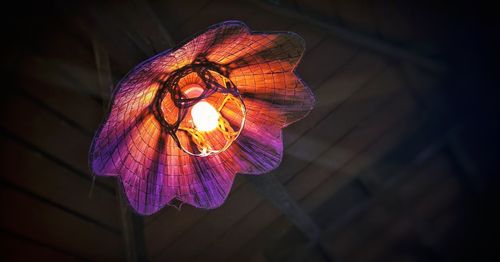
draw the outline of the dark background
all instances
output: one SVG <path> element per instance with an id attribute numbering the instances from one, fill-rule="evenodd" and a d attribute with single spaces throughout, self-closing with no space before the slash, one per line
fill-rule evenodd
<path id="1" fill-rule="evenodd" d="M 17 1 L 3 7 L 3 71 L 6 76 L 2 85 L 0 134 L 2 168 L 0 182 L 2 212 L 0 218 L 0 259 L 5 260 L 33 260 L 276 261 L 454 261 L 498 259 L 498 147 L 498 34 L 496 10 L 478 1 L 466 2 L 359 0 L 292 0 L 220 1 L 127 0 L 95 2 L 43 1 Z M 284 130 L 285 155 L 281 166 L 270 174 L 280 182 L 303 214 L 307 214 L 322 234 L 313 241 L 290 213 L 243 176 L 238 176 L 226 203 L 216 210 L 199 210 L 184 205 L 181 211 L 168 207 L 151 217 L 138 217 L 128 208 L 114 179 L 93 178 L 87 165 L 87 156 L 92 137 L 106 110 L 112 86 L 135 65 L 213 24 L 226 20 L 241 20 L 256 31 L 295 31 L 306 39 L 306 52 L 297 70 L 316 95 L 317 105 L 308 117 Z"/>

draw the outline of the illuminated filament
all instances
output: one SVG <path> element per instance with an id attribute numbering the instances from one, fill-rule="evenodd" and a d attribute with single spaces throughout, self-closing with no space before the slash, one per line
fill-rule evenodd
<path id="1" fill-rule="evenodd" d="M 191 115 L 195 126 L 197 130 L 206 132 L 214 130 L 218 126 L 219 118 L 219 114 L 213 106 L 207 102 L 201 101 L 194 105 L 191 110 Z"/>
<path id="2" fill-rule="evenodd" d="M 198 153 L 192 151 L 187 147 L 181 144 L 181 148 L 188 154 L 199 156 L 206 156 L 221 152 L 227 149 L 238 136 L 244 123 L 245 117 L 245 112 L 244 105 L 236 98 L 232 94 L 227 94 L 221 104 L 217 103 L 217 108 L 206 100 L 201 100 L 192 106 L 190 112 L 191 120 L 187 123 L 179 127 L 179 129 L 188 133 L 191 140 L 196 146 Z M 238 130 L 234 130 L 227 120 L 221 115 L 221 111 L 229 101 L 235 104 L 242 109 L 242 116 L 241 125 Z M 185 96 L 189 98 L 194 98 L 198 97 L 204 92 L 201 86 L 194 84 L 186 87 L 184 91 Z M 216 142 L 210 137 L 217 137 L 226 142 Z"/>

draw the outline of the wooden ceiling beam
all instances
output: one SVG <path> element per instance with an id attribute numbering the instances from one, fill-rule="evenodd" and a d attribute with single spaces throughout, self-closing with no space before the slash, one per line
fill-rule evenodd
<path id="1" fill-rule="evenodd" d="M 147 261 L 147 254 L 144 240 L 143 229 L 143 222 L 141 217 L 133 213 L 128 205 L 125 194 L 122 187 L 120 179 L 117 179 L 116 184 L 117 198 L 119 205 L 120 218 L 123 235 L 125 257 L 128 262 L 141 261 Z M 93 35 L 91 35 L 92 43 L 92 47 L 94 51 L 100 88 L 103 93 L 109 93 L 113 88 L 113 80 L 111 74 L 109 56 L 106 50 L 101 46 Z M 108 105 L 102 104 L 103 108 Z"/>
<path id="2" fill-rule="evenodd" d="M 264 10 L 275 14 L 281 16 L 293 19 L 319 27 L 333 36 L 350 42 L 354 44 L 399 60 L 407 61 L 420 67 L 436 72 L 442 72 L 446 71 L 446 67 L 444 63 L 415 53 L 394 44 L 360 33 L 354 31 L 346 27 L 335 24 L 323 22 L 313 17 L 289 8 L 282 7 L 257 0 L 247 0 Z"/>
<path id="3" fill-rule="evenodd" d="M 125 12 L 137 12 L 129 15 L 138 15 L 141 19 L 128 21 L 131 23 L 122 24 L 122 28 L 129 38 L 137 45 L 144 54 L 149 56 L 161 51 L 166 48 L 170 48 L 174 46 L 174 42 L 172 38 L 149 5 L 148 1 L 140 0 L 132 0 L 133 11 L 129 9 L 121 10 Z M 132 211 L 129 205 L 120 180 L 117 180 L 118 199 L 120 207 L 120 214 L 122 225 L 126 256 L 127 261 L 145 261 L 149 260 L 145 243 L 144 228 L 144 218 Z M 105 93 L 110 93 L 114 87 L 113 86 L 112 72 L 110 66 L 109 56 L 105 48 L 100 45 L 98 39 L 92 34 L 90 34 L 94 51 L 99 82 L 102 92 Z M 135 21 L 141 22 L 132 24 Z M 108 97 L 106 94 L 102 97 Z M 146 25 L 141 27 L 144 23 Z"/>
<path id="4" fill-rule="evenodd" d="M 287 191 L 279 180 L 272 174 L 268 174 L 260 176 L 252 176 L 250 175 L 246 176 L 247 180 L 256 188 L 258 192 L 262 195 L 281 211 L 311 242 L 316 242 L 319 240 L 320 232 L 320 228 L 311 218 L 306 211 L 302 209 L 295 199 L 289 195 Z"/>
<path id="5" fill-rule="evenodd" d="M 322 244 L 320 240 L 321 234 L 321 230 L 319 226 L 288 192 L 281 182 L 272 174 L 269 174 L 261 176 L 246 176 L 247 180 L 256 188 L 256 190 L 281 211 L 286 218 L 293 223 L 302 234 L 308 238 L 311 249 L 314 247 L 323 258 L 327 261 L 333 261 L 328 252 L 325 251 L 324 244 Z"/>

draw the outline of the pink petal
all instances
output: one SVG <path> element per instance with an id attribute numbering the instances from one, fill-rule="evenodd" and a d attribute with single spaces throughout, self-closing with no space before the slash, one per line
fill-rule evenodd
<path id="1" fill-rule="evenodd" d="M 176 192 L 177 198 L 183 202 L 199 208 L 204 208 L 208 209 L 215 208 L 221 205 L 225 200 L 230 191 L 236 172 L 220 155 L 214 155 L 206 157 L 188 157 L 189 161 L 184 165 L 181 173 L 177 174 L 167 175 L 168 182 L 169 187 Z"/>
<path id="2" fill-rule="evenodd" d="M 219 155 L 223 160 L 231 165 L 232 169 L 238 170 L 238 173 L 249 174 L 255 175 L 260 174 L 267 173 L 278 167 L 282 159 L 283 153 L 283 147 L 281 131 L 280 129 L 272 128 L 248 128 L 246 127 L 235 142 L 225 151 L 219 154 Z"/>

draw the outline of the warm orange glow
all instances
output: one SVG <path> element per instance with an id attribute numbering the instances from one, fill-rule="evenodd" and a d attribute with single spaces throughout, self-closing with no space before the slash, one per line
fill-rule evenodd
<path id="1" fill-rule="evenodd" d="M 240 99 L 235 97 L 231 94 L 226 94 L 216 93 L 200 100 L 189 108 L 188 116 L 181 123 L 179 127 L 179 136 L 180 146 L 183 151 L 191 155 L 200 156 L 206 156 L 225 151 L 239 135 L 244 124 L 246 114 L 244 105 Z M 185 98 L 198 99 L 202 96 L 205 89 L 203 84 L 196 83 L 199 79 L 195 73 L 182 78 L 179 82 Z M 226 81 L 223 77 L 217 74 L 222 84 Z"/>
<path id="2" fill-rule="evenodd" d="M 197 130 L 201 131 L 206 132 L 214 130 L 217 126 L 219 121 L 219 114 L 214 107 L 207 102 L 203 101 L 200 101 L 192 107 L 191 111 L 191 115 L 195 126 Z"/>
<path id="3" fill-rule="evenodd" d="M 92 144 L 89 158 L 92 170 L 96 175 L 109 176 L 119 176 L 130 203 L 139 214 L 152 214 L 168 204 L 187 203 L 199 208 L 211 209 L 221 205 L 230 191 L 236 173 L 257 175 L 269 172 L 279 166 L 283 156 L 283 145 L 281 129 L 301 119 L 312 110 L 314 103 L 313 93 L 294 72 L 304 52 L 304 40 L 296 34 L 287 32 L 253 32 L 243 23 L 236 21 L 228 21 L 213 26 L 178 46 L 160 53 L 138 65 L 118 83 L 111 97 L 111 109 L 103 125 L 99 127 Z"/>
<path id="4" fill-rule="evenodd" d="M 191 116 L 194 126 L 198 131 L 207 132 L 212 131 L 217 128 L 218 123 L 219 119 L 219 114 L 215 108 L 207 101 L 204 100 L 197 103 L 192 107 L 191 112 Z M 192 98 L 199 97 L 203 92 L 203 88 L 199 85 L 195 84 L 191 84 L 186 87 L 184 93 L 188 98 Z"/>

